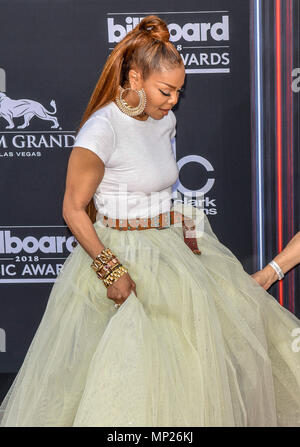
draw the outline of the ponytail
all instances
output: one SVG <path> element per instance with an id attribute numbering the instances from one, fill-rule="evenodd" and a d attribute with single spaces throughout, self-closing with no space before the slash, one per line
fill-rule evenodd
<path id="1" fill-rule="evenodd" d="M 174 46 L 169 40 L 170 36 L 166 23 L 161 19 L 153 14 L 142 19 L 140 23 L 125 36 L 115 47 L 108 57 L 98 81 L 91 96 L 76 133 L 76 136 L 80 129 L 90 116 L 97 110 L 105 106 L 114 100 L 118 93 L 119 85 L 123 86 L 128 80 L 128 74 L 130 69 L 134 67 L 140 69 L 144 80 L 154 71 L 159 71 L 162 65 L 172 67 L 183 63 L 181 56 Z M 86 211 L 93 224 L 96 220 L 97 209 L 96 211 L 93 197 L 87 206 Z"/>

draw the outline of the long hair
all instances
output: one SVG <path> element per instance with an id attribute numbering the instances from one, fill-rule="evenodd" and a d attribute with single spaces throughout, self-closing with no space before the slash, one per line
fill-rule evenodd
<path id="1" fill-rule="evenodd" d="M 144 81 L 152 72 L 161 70 L 162 66 L 172 68 L 183 63 L 181 56 L 173 44 L 169 41 L 170 37 L 169 31 L 165 22 L 155 15 L 149 15 L 141 20 L 141 22 L 133 29 L 117 44 L 108 57 L 101 74 L 82 117 L 81 121 L 77 130 L 76 135 L 89 117 L 97 110 L 103 107 L 114 100 L 118 93 L 119 85 L 124 86 L 128 81 L 128 73 L 131 68 L 136 68 L 140 70 Z M 95 222 L 97 213 L 93 198 L 86 207 L 86 211 L 93 223 Z"/>

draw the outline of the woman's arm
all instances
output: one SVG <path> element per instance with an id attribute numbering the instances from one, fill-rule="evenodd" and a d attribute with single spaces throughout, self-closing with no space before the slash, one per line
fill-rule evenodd
<path id="1" fill-rule="evenodd" d="M 300 261 L 300 230 L 291 240 L 286 246 L 273 260 L 279 265 L 284 274 L 285 273 L 297 265 Z M 262 269 L 251 276 L 266 290 L 275 282 L 278 280 L 277 274 L 273 268 L 269 265 L 267 265 Z"/>
<path id="2" fill-rule="evenodd" d="M 76 146 L 73 148 L 69 158 L 66 180 L 66 185 L 63 203 L 63 207 L 62 212 L 64 220 L 77 240 L 90 256 L 93 260 L 105 247 L 102 243 L 99 238 L 89 217 L 86 212 L 86 208 L 103 178 L 105 170 L 105 166 L 101 159 L 94 153 L 87 149 Z"/>
<path id="3" fill-rule="evenodd" d="M 66 188 L 63 203 L 63 215 L 64 219 L 79 243 L 93 259 L 106 247 L 101 242 L 90 219 L 85 210 L 87 206 L 104 176 L 105 166 L 102 160 L 93 152 L 88 149 L 76 146 L 73 148 L 69 159 L 66 180 Z M 128 273 L 125 273 L 107 288 L 107 297 L 119 304 L 123 303 L 132 291 L 137 295 L 135 283 Z"/>

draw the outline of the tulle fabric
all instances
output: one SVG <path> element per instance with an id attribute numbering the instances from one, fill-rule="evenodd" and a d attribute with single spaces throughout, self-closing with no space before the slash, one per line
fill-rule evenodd
<path id="1" fill-rule="evenodd" d="M 123 231 L 103 227 L 99 221 L 93 225 L 103 244 L 111 249 L 128 269 L 132 278 L 136 282 L 137 296 L 132 292 L 119 310 L 115 310 L 113 301 L 107 298 L 107 290 L 90 267 L 91 259 L 80 245 L 69 255 L 52 289 L 45 312 L 22 365 L 0 408 L 1 427 L 16 426 L 93 426 L 98 427 L 161 426 L 192 426 L 196 427 L 227 426 L 300 426 L 300 353 L 292 349 L 292 329 L 300 327 L 300 321 L 254 281 L 244 270 L 237 258 L 216 237 L 204 212 L 185 204 L 185 213 L 191 211 L 197 213 L 198 243 L 202 254 L 198 257 L 184 243 L 181 227 L 172 226 L 163 230 Z"/>

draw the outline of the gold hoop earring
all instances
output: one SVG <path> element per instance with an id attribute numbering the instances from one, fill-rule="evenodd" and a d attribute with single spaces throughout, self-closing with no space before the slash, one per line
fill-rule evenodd
<path id="1" fill-rule="evenodd" d="M 115 99 L 117 104 L 121 111 L 128 115 L 132 117 L 142 114 L 146 106 L 147 100 L 146 94 L 143 88 L 139 90 L 136 90 L 129 88 L 124 89 L 123 87 L 119 86 L 120 92 L 119 97 L 118 95 Z M 138 94 L 139 98 L 139 104 L 135 107 L 130 106 L 122 97 L 123 93 L 127 90 L 132 90 L 134 91 Z"/>

